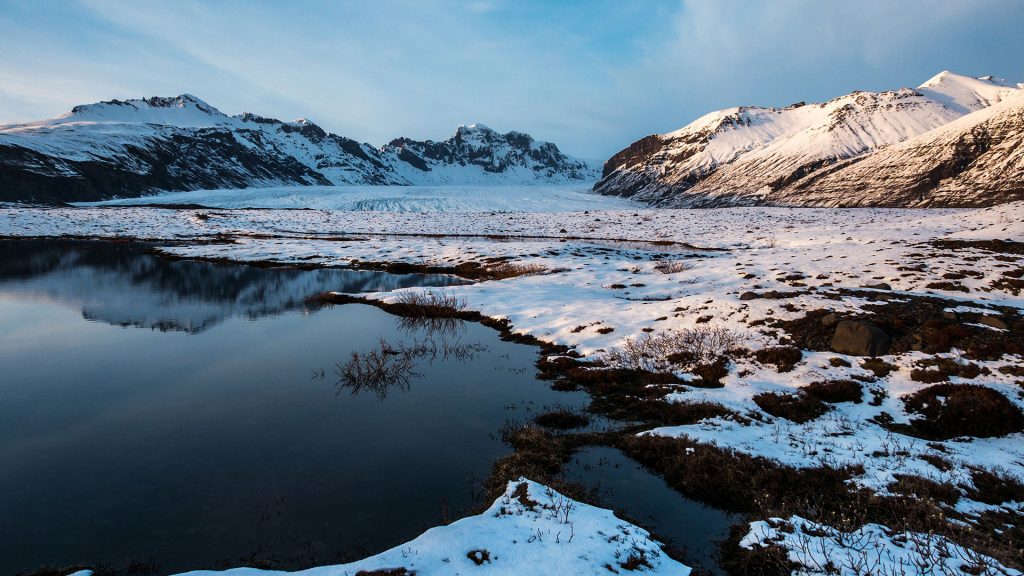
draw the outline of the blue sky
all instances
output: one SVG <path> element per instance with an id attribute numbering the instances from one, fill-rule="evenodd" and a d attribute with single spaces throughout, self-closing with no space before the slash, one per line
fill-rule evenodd
<path id="1" fill-rule="evenodd" d="M 329 130 L 378 145 L 398 136 L 441 139 L 461 123 L 481 122 L 500 130 L 524 130 L 580 157 L 602 159 L 646 134 L 671 131 L 714 109 L 744 104 L 775 105 L 827 99 L 856 89 L 877 90 L 917 85 L 944 69 L 972 75 L 991 74 L 1024 83 L 1024 0 L 731 0 L 545 1 L 513 0 L 369 2 L 313 0 L 290 1 L 0 0 L 0 123 L 56 116 L 77 104 L 116 98 L 193 93 L 227 113 L 248 111 L 284 119 L 307 117 Z"/>

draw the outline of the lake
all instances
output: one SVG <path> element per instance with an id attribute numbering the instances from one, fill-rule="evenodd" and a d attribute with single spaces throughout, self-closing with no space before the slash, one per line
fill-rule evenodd
<path id="1" fill-rule="evenodd" d="M 584 393 L 557 392 L 535 377 L 536 348 L 500 340 L 496 331 L 471 322 L 435 327 L 413 324 L 365 304 L 317 309 L 306 304 L 307 297 L 326 291 L 359 292 L 462 283 L 454 277 L 323 269 L 267 268 L 159 258 L 144 245 L 124 243 L 37 241 L 0 241 L 0 519 L 0 556 L 7 571 L 26 571 L 49 565 L 149 562 L 164 572 L 261 564 L 290 569 L 341 562 L 385 550 L 478 505 L 479 488 L 495 460 L 509 451 L 497 438 L 507 421 L 522 422 L 553 406 L 580 408 L 588 403 Z M 365 381 L 353 382 L 353 370 Z"/>

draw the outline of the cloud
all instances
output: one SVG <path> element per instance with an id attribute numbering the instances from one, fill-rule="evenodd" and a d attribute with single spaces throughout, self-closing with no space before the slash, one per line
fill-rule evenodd
<path id="1" fill-rule="evenodd" d="M 82 0 L 78 3 L 38 1 L 0 5 L 0 122 L 58 114 L 76 104 L 103 99 L 192 92 L 228 113 L 250 111 L 285 119 L 306 116 L 332 131 L 379 145 L 397 136 L 438 139 L 449 135 L 459 123 L 482 122 L 498 129 L 527 131 L 582 157 L 604 158 L 643 135 L 676 129 L 710 110 L 741 104 L 784 105 L 799 100 L 822 100 L 856 89 L 885 89 L 917 84 L 945 67 L 970 74 L 992 73 L 1024 81 L 1024 62 L 1014 56 L 1024 50 L 1024 37 L 1014 28 L 1024 17 L 1024 3 L 1011 0 L 924 0 L 832 2 L 813 0 L 724 0 L 547 2 L 490 0 L 347 3 L 311 0 L 132 1 Z"/>
<path id="2" fill-rule="evenodd" d="M 1024 80 L 1024 63 L 1011 55 L 1024 51 L 1024 38 L 1014 24 L 1024 19 L 1024 3 L 995 0 L 958 1 L 954 0 L 859 0 L 855 2 L 826 2 L 815 0 L 781 0 L 770 2 L 743 0 L 684 0 L 666 25 L 671 29 L 670 38 L 644 44 L 643 56 L 631 66 L 623 67 L 616 72 L 617 90 L 635 100 L 636 113 L 622 120 L 635 128 L 628 140 L 650 133 L 673 130 L 711 110 L 740 105 L 783 106 L 800 100 L 822 101 L 856 90 L 882 90 L 916 86 L 944 68 L 975 75 L 994 73 Z"/>

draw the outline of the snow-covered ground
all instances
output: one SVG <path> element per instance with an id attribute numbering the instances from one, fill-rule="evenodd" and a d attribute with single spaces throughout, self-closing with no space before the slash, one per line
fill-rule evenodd
<path id="1" fill-rule="evenodd" d="M 166 192 L 159 195 L 81 204 L 85 206 L 134 206 L 150 204 L 192 204 L 220 208 L 307 208 L 323 210 L 356 211 L 426 212 L 442 211 L 463 212 L 553 212 L 595 210 L 621 210 L 640 206 L 631 200 L 590 194 L 591 182 L 565 185 L 489 186 L 485 185 L 417 186 L 297 186 L 176 192 Z"/>
<path id="2" fill-rule="evenodd" d="M 1024 241 L 1024 202 L 977 210 L 833 210 L 758 208 L 710 210 L 627 210 L 549 213 L 507 212 L 432 212 L 419 214 L 369 211 L 109 208 L 0 208 L 0 235 L 127 237 L 163 240 L 205 240 L 165 246 L 162 251 L 178 256 L 345 266 L 360 261 L 446 265 L 504 257 L 522 264 L 541 265 L 548 273 L 448 288 L 448 292 L 488 316 L 508 318 L 517 331 L 573 347 L 590 360 L 607 360 L 630 339 L 703 327 L 731 330 L 741 345 L 755 351 L 778 344 L 782 334 L 762 321 L 800 319 L 810 310 L 829 309 L 840 314 L 863 311 L 872 303 L 862 292 L 852 296 L 838 291 L 887 283 L 896 301 L 922 295 L 949 299 L 949 314 L 979 313 L 999 317 L 1024 307 L 1024 292 L 1004 283 L 1024 267 L 1024 256 L 975 248 L 939 249 L 928 242 L 943 239 Z M 927 441 L 892 432 L 878 424 L 877 418 L 887 412 L 898 425 L 910 419 L 901 398 L 931 385 L 912 379 L 909 372 L 928 356 L 919 351 L 881 357 L 896 370 L 875 379 L 854 355 L 805 350 L 793 371 L 781 372 L 750 357 L 733 358 L 722 388 L 683 387 L 663 398 L 667 402 L 713 402 L 750 419 L 743 422 L 717 419 L 645 432 L 717 444 L 798 467 L 861 465 L 853 483 L 885 494 L 897 474 L 912 474 L 952 484 L 961 492 L 951 510 L 967 514 L 1000 509 L 1018 514 L 1024 511 L 1024 502 L 981 503 L 972 499 L 972 470 L 981 468 L 1024 479 L 1024 435 Z M 864 381 L 864 401 L 835 403 L 825 415 L 801 424 L 764 413 L 752 399 L 761 392 L 793 392 L 810 382 L 858 379 Z M 1006 355 L 996 360 L 973 360 L 984 371 L 973 378 L 950 376 L 949 382 L 975 384 L 997 391 L 1018 407 L 1024 406 L 1014 368 L 1024 365 L 1024 357 Z M 740 298 L 746 291 L 760 294 L 772 290 L 794 292 L 787 298 Z M 955 349 L 938 356 L 963 363 L 962 352 Z M 379 293 L 369 297 L 392 300 L 396 293 Z M 931 463 L 939 457 L 950 466 L 944 470 Z M 882 400 L 869 403 L 874 390 Z"/>
<path id="3" fill-rule="evenodd" d="M 798 566 L 802 576 L 859 576 L 863 575 L 896 576 L 928 575 L 943 576 L 959 576 L 965 574 L 983 574 L 991 576 L 1007 576 L 1020 575 L 1019 571 L 1006 567 L 997 561 L 951 542 L 939 535 L 908 532 L 894 532 L 876 524 L 868 524 L 850 532 L 846 532 L 798 517 L 792 517 L 786 520 L 777 518 L 752 523 L 749 532 L 741 542 L 741 546 L 748 549 L 767 546 L 779 546 L 787 551 L 789 559 Z"/>

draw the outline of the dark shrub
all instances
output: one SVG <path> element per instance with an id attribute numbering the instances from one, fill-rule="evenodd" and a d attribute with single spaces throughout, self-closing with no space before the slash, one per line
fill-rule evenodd
<path id="1" fill-rule="evenodd" d="M 802 361 L 802 352 L 798 348 L 790 346 L 779 346 L 762 349 L 755 352 L 755 357 L 757 361 L 763 364 L 774 364 L 777 368 L 778 372 L 787 372 L 792 370 L 798 362 Z"/>
<path id="2" fill-rule="evenodd" d="M 560 429 L 564 430 L 583 427 L 589 423 L 589 418 L 584 414 L 563 409 L 538 415 L 534 420 L 537 424 L 546 428 Z"/>
<path id="3" fill-rule="evenodd" d="M 911 371 L 911 378 L 916 381 L 927 383 L 934 383 L 946 381 L 951 376 L 957 376 L 962 378 L 973 379 L 980 375 L 991 373 L 988 369 L 971 362 L 962 364 L 950 358 L 927 358 L 916 363 L 920 367 Z M 932 367 L 936 370 L 927 369 Z"/>
<path id="4" fill-rule="evenodd" d="M 918 498 L 927 498 L 954 506 L 960 497 L 960 492 L 954 485 L 947 483 L 942 483 L 918 476 L 895 474 L 896 481 L 889 485 L 889 490 L 895 493 Z"/>
<path id="5" fill-rule="evenodd" d="M 728 574 L 741 574 L 747 576 L 789 576 L 799 567 L 789 559 L 788 550 L 780 545 L 756 546 L 749 548 L 739 547 L 738 540 L 734 542 L 730 540 L 722 551 L 721 565 L 728 570 Z M 747 527 L 744 523 L 741 527 L 745 533 Z"/>
<path id="6" fill-rule="evenodd" d="M 972 473 L 972 480 L 975 488 L 967 493 L 971 499 L 988 504 L 997 505 L 1007 502 L 1019 502 L 1024 501 L 1024 485 L 1019 478 L 997 471 L 974 469 Z"/>
<path id="7" fill-rule="evenodd" d="M 690 384 L 694 386 L 713 388 L 722 386 L 721 380 L 729 374 L 729 360 L 723 356 L 719 356 L 713 362 L 698 365 L 691 369 L 692 373 L 700 378 L 699 382 L 691 382 Z"/>
<path id="8" fill-rule="evenodd" d="M 832 381 L 815 382 L 800 388 L 803 392 L 822 401 L 829 403 L 851 402 L 858 403 L 862 403 L 863 393 L 863 388 L 859 382 L 848 380 L 834 380 Z"/>
<path id="9" fill-rule="evenodd" d="M 786 467 L 768 458 L 751 456 L 725 448 L 693 441 L 687 438 L 671 438 L 652 435 L 629 435 L 621 438 L 617 444 L 626 454 L 663 477 L 670 486 L 684 494 L 716 507 L 735 512 L 752 512 L 758 510 L 766 494 L 770 494 L 772 503 L 791 502 L 811 494 L 819 495 L 830 504 L 841 506 L 850 499 L 847 482 L 854 473 L 860 473 L 863 469 L 809 468 L 799 469 Z"/>
<path id="10" fill-rule="evenodd" d="M 860 366 L 874 373 L 876 377 L 883 378 L 893 371 L 897 369 L 897 367 L 879 358 L 870 358 L 862 361 Z"/>
<path id="11" fill-rule="evenodd" d="M 815 419 L 827 412 L 830 408 L 817 398 L 804 394 L 761 393 L 753 398 L 754 402 L 764 411 L 770 415 L 783 418 L 798 423 L 804 423 Z"/>
<path id="12" fill-rule="evenodd" d="M 947 381 L 949 375 L 948 373 L 944 373 L 940 370 L 930 370 L 918 368 L 911 371 L 911 378 L 917 382 L 928 383 L 932 384 Z"/>
<path id="13" fill-rule="evenodd" d="M 962 384 L 937 384 L 904 397 L 903 401 L 907 411 L 921 417 L 910 421 L 910 433 L 923 438 L 941 440 L 963 436 L 986 437 L 1002 436 L 1024 430 L 1024 413 L 1001 393 L 985 386 Z"/>

